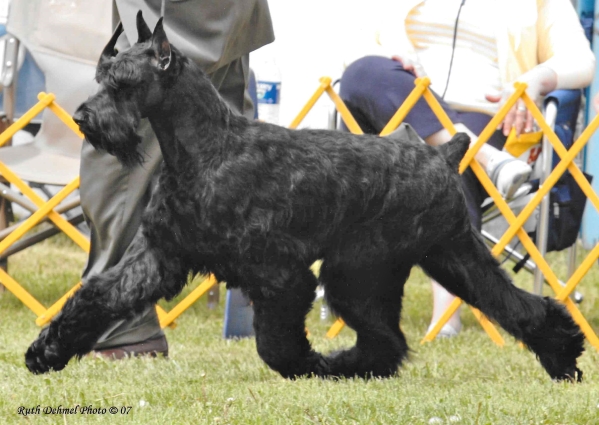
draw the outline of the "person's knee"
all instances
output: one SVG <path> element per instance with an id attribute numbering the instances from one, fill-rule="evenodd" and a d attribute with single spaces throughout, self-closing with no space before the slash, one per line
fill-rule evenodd
<path id="1" fill-rule="evenodd" d="M 341 81 L 340 93 L 348 95 L 361 92 L 373 92 L 392 83 L 393 85 L 402 84 L 403 80 L 409 81 L 413 89 L 413 84 L 414 76 L 403 70 L 401 63 L 392 60 L 392 59 L 380 56 L 365 56 L 353 62 L 347 67 L 342 76 Z"/>

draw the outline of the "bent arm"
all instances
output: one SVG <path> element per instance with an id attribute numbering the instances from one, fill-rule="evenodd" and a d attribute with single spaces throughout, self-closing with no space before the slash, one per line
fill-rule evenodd
<path id="1" fill-rule="evenodd" d="M 575 10 L 569 0 L 543 0 L 540 5 L 537 26 L 539 44 L 538 53 L 540 65 L 531 71 L 539 72 L 545 84 L 556 84 L 546 92 L 556 89 L 572 89 L 583 88 L 589 85 L 594 77 L 595 63 L 595 58 Z M 555 81 L 546 70 L 535 71 L 536 68 L 547 68 L 555 72 Z"/>

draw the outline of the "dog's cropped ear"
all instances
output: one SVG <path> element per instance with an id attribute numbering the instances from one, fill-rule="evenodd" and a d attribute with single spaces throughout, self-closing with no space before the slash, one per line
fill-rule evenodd
<path id="1" fill-rule="evenodd" d="M 114 49 L 117 41 L 120 35 L 123 31 L 123 26 L 120 21 L 109 41 L 103 50 L 101 56 L 100 61 L 108 60 L 116 54 Z"/>
<path id="2" fill-rule="evenodd" d="M 139 10 L 136 17 L 136 22 L 138 34 L 138 38 L 137 43 L 141 43 L 151 39 L 152 35 L 152 32 L 145 21 L 142 14 L 142 10 Z"/>
<path id="3" fill-rule="evenodd" d="M 103 50 L 99 60 L 98 66 L 96 74 L 96 81 L 105 69 L 109 68 L 112 62 L 111 60 L 116 54 L 115 50 L 115 46 L 118 39 L 120 35 L 123 31 L 123 27 L 120 21 L 111 38 Z"/>
<path id="4" fill-rule="evenodd" d="M 163 18 L 161 17 L 158 21 L 154 30 L 152 37 L 152 41 L 153 47 L 156 57 L 158 61 L 158 67 L 162 70 L 167 70 L 170 65 L 171 61 L 171 48 L 165 32 L 163 26 Z"/>

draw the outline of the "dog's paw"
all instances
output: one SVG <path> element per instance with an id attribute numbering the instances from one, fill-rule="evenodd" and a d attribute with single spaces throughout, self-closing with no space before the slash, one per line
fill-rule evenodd
<path id="1" fill-rule="evenodd" d="M 566 381 L 574 383 L 582 381 L 583 372 L 577 367 L 577 358 L 581 350 L 575 350 L 573 356 L 570 352 L 568 356 L 560 352 L 560 355 L 550 354 L 551 355 L 546 354 L 538 355 L 537 357 L 542 365 L 553 381 L 558 382 Z"/>
<path id="2" fill-rule="evenodd" d="M 558 382 L 562 382 L 565 381 L 573 383 L 582 382 L 583 372 L 579 368 L 575 367 L 572 368 L 572 369 L 565 373 L 558 375 L 552 377 L 554 381 Z"/>
<path id="3" fill-rule="evenodd" d="M 319 353 L 314 352 L 307 359 L 310 366 L 311 375 L 322 378 L 330 377 L 330 366 L 328 361 L 326 357 L 325 357 Z"/>
<path id="4" fill-rule="evenodd" d="M 38 338 L 34 341 L 28 349 L 25 355 L 25 362 L 29 371 L 35 374 L 39 374 L 46 373 L 52 370 L 57 371 L 62 370 L 66 365 L 70 358 L 61 348 L 57 341 L 53 340 L 50 336 L 48 330 L 50 328 L 45 328 L 40 334 Z"/>

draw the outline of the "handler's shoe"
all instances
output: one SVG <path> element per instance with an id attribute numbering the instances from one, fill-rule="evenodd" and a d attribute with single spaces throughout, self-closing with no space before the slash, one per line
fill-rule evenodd
<path id="1" fill-rule="evenodd" d="M 157 337 L 134 344 L 130 344 L 116 347 L 111 347 L 93 351 L 94 354 L 110 359 L 118 360 L 129 357 L 147 356 L 152 357 L 157 357 L 161 354 L 164 358 L 168 357 L 168 345 L 166 337 L 162 335 Z"/>
<path id="2" fill-rule="evenodd" d="M 460 325 L 458 329 L 455 328 L 449 324 L 445 324 L 441 329 L 437 335 L 438 338 L 450 338 L 454 337 L 458 335 L 461 329 L 461 322 Z M 427 334 L 431 331 L 435 324 L 431 324 L 427 330 Z"/>
<path id="3" fill-rule="evenodd" d="M 502 196 L 506 199 L 511 199 L 519 188 L 528 180 L 532 172 L 532 167 L 525 162 L 517 159 L 505 152 L 499 152 L 490 159 L 487 165 L 487 173 Z"/>

